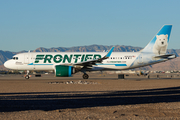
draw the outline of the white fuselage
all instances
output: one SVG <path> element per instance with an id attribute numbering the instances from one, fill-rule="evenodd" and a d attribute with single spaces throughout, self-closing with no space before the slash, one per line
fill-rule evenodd
<path id="1" fill-rule="evenodd" d="M 5 62 L 4 66 L 10 69 L 21 70 L 54 70 L 54 66 L 57 65 L 63 65 L 63 64 L 67 65 L 79 63 L 90 60 L 95 59 L 101 58 L 106 55 L 106 52 L 30 52 L 28 53 L 21 53 L 14 56 L 13 55 L 13 59 L 11 59 L 6 62 Z M 104 70 L 122 70 L 145 66 L 164 61 L 168 60 L 166 59 L 151 59 L 153 58 L 153 54 L 148 53 L 134 52 L 112 52 L 111 56 L 107 59 L 103 60 L 102 63 L 97 63 L 91 67 L 87 67 L 88 72 L 89 71 Z M 145 55 L 145 60 L 144 58 Z"/>
<path id="2" fill-rule="evenodd" d="M 102 57 L 107 54 L 105 53 L 107 52 L 32 52 L 28 53 L 21 53 L 14 56 L 13 55 L 13 59 L 9 60 L 4 64 L 7 68 L 11 69 L 22 70 L 54 70 L 54 66 L 56 65 L 65 64 L 72 64 L 90 60 L 100 58 L 98 57 Z M 125 69 L 129 68 L 132 63 L 137 57 L 140 54 L 137 52 L 113 52 L 109 58 L 105 60 L 104 59 L 102 63 L 98 63 L 92 67 L 102 69 L 106 68 L 107 69 Z"/>

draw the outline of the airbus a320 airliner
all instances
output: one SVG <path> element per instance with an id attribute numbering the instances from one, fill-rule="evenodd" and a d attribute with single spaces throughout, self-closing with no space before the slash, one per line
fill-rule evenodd
<path id="1" fill-rule="evenodd" d="M 7 68 L 17 70 L 27 70 L 27 75 L 25 75 L 25 79 L 29 79 L 30 75 L 29 74 L 29 70 L 54 70 L 55 72 L 55 76 L 60 77 L 69 77 L 78 72 L 84 72 L 83 77 L 84 79 L 88 79 L 89 77 L 86 71 L 102 71 L 109 70 L 107 71 L 124 70 L 131 69 L 145 66 L 150 65 L 157 63 L 166 61 L 177 57 L 173 54 L 166 54 L 166 52 L 169 41 L 172 25 L 164 25 L 160 30 L 149 43 L 145 48 L 138 52 L 113 52 L 114 47 L 113 47 L 107 52 L 35 52 L 21 53 L 13 56 L 13 58 L 5 62 L 4 65 Z"/>

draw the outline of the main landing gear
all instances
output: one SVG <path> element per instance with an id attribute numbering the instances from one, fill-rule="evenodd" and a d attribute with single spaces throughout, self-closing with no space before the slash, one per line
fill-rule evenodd
<path id="1" fill-rule="evenodd" d="M 89 75 L 85 73 L 84 73 L 82 77 L 84 78 L 82 79 L 88 79 L 89 77 Z"/>

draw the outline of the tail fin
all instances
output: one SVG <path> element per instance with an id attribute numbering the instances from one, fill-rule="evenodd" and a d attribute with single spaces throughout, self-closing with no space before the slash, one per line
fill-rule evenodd
<path id="1" fill-rule="evenodd" d="M 157 55 L 164 55 L 166 52 L 169 41 L 171 31 L 172 27 L 172 25 L 164 25 L 160 30 L 150 42 L 141 52 L 152 52 Z"/>

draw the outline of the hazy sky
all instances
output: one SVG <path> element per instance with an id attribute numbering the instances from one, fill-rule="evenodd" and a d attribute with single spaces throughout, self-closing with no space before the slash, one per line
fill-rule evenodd
<path id="1" fill-rule="evenodd" d="M 0 0 L 0 50 L 13 51 L 17 52 L 24 50 L 33 50 L 39 47 L 51 48 L 52 47 L 66 47 L 90 45 L 94 44 L 103 45 L 128 45 L 132 46 L 145 47 L 164 24 L 172 24 L 173 26 L 170 38 L 170 42 L 168 48 L 180 49 L 180 41 L 178 35 L 180 35 L 180 0 L 133 0 Z"/>

